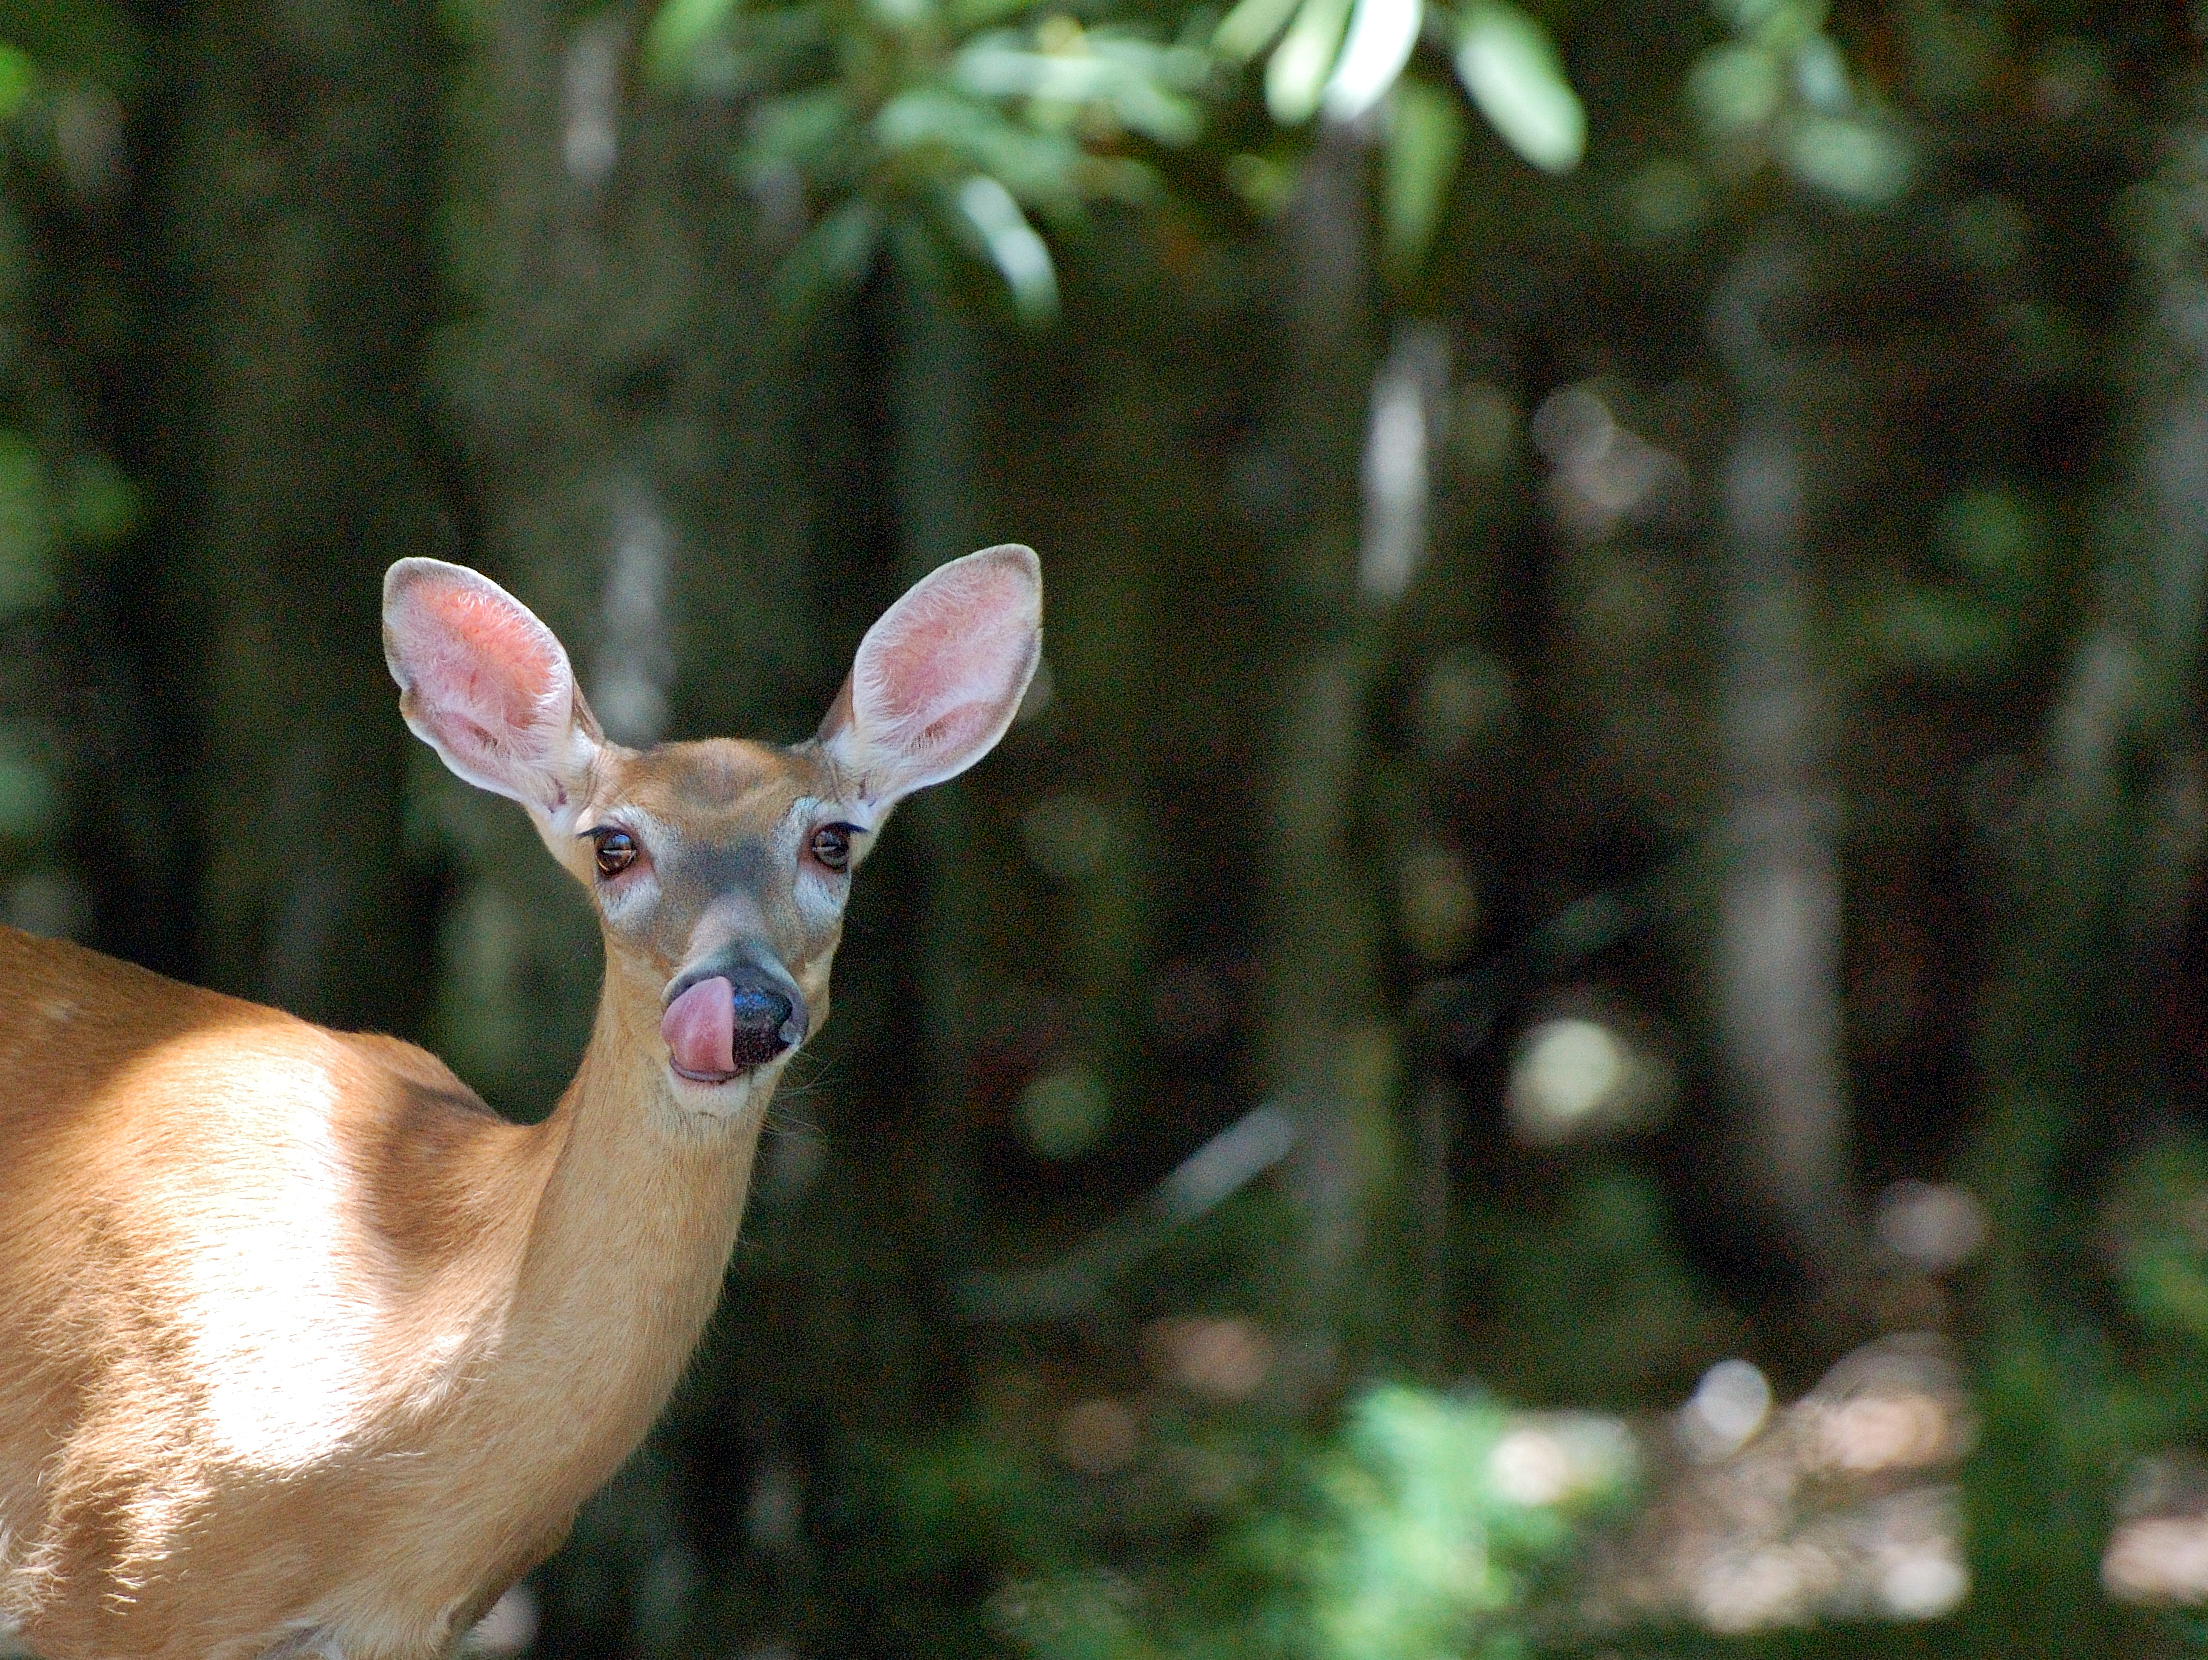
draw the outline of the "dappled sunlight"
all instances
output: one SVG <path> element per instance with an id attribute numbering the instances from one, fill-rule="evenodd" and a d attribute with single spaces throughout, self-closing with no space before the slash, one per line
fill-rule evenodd
<path id="1" fill-rule="evenodd" d="M 1722 1460 L 1740 1449 L 1764 1427 L 1774 1402 L 1771 1387 L 1764 1374 L 1749 1361 L 1729 1358 L 1708 1369 L 1679 1415 L 1677 1429 L 1681 1441 L 1693 1456 L 1706 1463 Z"/>
<path id="2" fill-rule="evenodd" d="M 1125 1403 L 1109 1398 L 1090 1398 L 1070 1405 L 1059 1415 L 1054 1443 L 1060 1459 L 1073 1470 L 1092 1475 L 1104 1475 L 1123 1468 L 1135 1458 L 1140 1448 L 1139 1424 L 1134 1414 Z"/>
<path id="3" fill-rule="evenodd" d="M 1392 1386 L 1369 1391 L 1351 1406 L 1338 1448 L 1321 1459 L 1317 1474 L 1329 1521 L 1300 1551 L 1312 1598 L 1311 1620 L 1319 1651 L 1328 1660 L 1422 1660 L 1458 1652 L 1521 1599 L 1523 1569 L 1566 1545 L 1569 1515 L 1594 1513 L 1624 1497 L 1639 1474 L 1639 1455 L 1633 1439 L 1618 1421 L 1583 1415 L 1515 1415 L 1488 1400 Z"/>
<path id="4" fill-rule="evenodd" d="M 1895 1258 L 1927 1274 L 1950 1273 L 1974 1258 L 1987 1243 L 1989 1224 L 1984 1207 L 1966 1187 L 1906 1180 L 1891 1184 L 1878 1195 L 1872 1228 L 1877 1244 Z"/>
<path id="5" fill-rule="evenodd" d="M 2208 1463 L 2197 1449 L 2172 1448 L 2135 1461 L 2114 1497 L 2115 1525 L 2101 1559 L 2101 1580 L 2112 1597 L 2135 1604 L 2197 1606 L 2208 1602 Z"/>
<path id="6" fill-rule="evenodd" d="M 1185 1316 L 1153 1321 L 1142 1333 L 1143 1347 L 1161 1379 L 1215 1400 L 1231 1403 L 1249 1398 L 1264 1383 L 1275 1363 L 1276 1344 L 1264 1328 L 1248 1318 Z"/>
<path id="7" fill-rule="evenodd" d="M 1942 1341 L 1918 1334 L 1880 1339 L 1842 1358 L 1806 1396 L 1786 1407 L 1774 1407 L 1768 1382 L 1748 1363 L 1731 1359 L 1711 1369 L 1674 1425 L 1683 1460 L 1665 1464 L 1629 1543 L 1600 1561 L 1592 1595 L 1600 1616 L 1615 1620 L 1658 1614 L 1688 1617 L 1718 1632 L 1741 1633 L 1810 1623 L 1826 1617 L 1940 1618 L 1962 1605 L 1970 1587 L 1956 1468 L 1976 1435 L 1954 1359 Z"/>
<path id="8" fill-rule="evenodd" d="M 206 1018 L 180 1034 L 131 1052 L 101 1083 L 109 1112 L 131 1114 L 133 1153 L 143 1164 L 139 1233 L 125 1261 L 133 1280 L 205 1385 L 196 1398 L 174 1403 L 185 1419 L 171 1429 L 181 1446 L 203 1440 L 240 1466 L 277 1478 L 305 1471 L 346 1443 L 375 1403 L 377 1346 L 386 1338 L 387 1288 L 365 1223 L 353 1148 L 339 1142 L 339 1096 L 356 1067 L 333 1040 L 306 1041 L 241 1005 L 209 1004 Z M 175 1510 L 158 1528 L 185 1526 L 198 1495 L 179 1473 L 179 1489 L 157 1502 Z M 432 1371 L 445 1359 L 433 1351 L 409 1358 L 408 1370 Z M 164 1094 L 192 1102 L 192 1115 L 161 1111 Z M 189 1123 L 193 1138 L 186 1160 L 174 1126 Z"/>
<path id="9" fill-rule="evenodd" d="M 2103 1581 L 2112 1596 L 2129 1602 L 2191 1605 L 2208 1602 L 2208 1516 L 2131 1518 L 2118 1523 L 2100 1565 Z"/>
<path id="10" fill-rule="evenodd" d="M 1660 1122 L 1672 1106 L 1677 1076 L 1668 1060 L 1631 1034 L 1615 1018 L 1605 1019 L 1593 1013 L 1563 1013 L 1535 1024 L 1521 1036 L 1514 1050 L 1505 1098 L 1513 1129 L 1529 1145 L 1554 1145 L 1575 1139 L 1646 1128 Z"/>
<path id="11" fill-rule="evenodd" d="M 1652 445 L 1621 422 L 1593 385 L 1575 385 L 1552 394 L 1533 415 L 1529 430 L 1536 446 L 1552 464 L 1550 479 L 1551 506 L 1566 534 L 1580 542 L 1596 542 L 1632 517 L 1660 513 L 1675 505 L 1686 487 L 1686 473 L 1677 458 Z"/>

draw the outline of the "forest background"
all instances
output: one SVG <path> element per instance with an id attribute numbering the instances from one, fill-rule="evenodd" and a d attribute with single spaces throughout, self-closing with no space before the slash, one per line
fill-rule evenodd
<path id="1" fill-rule="evenodd" d="M 0 912 L 194 981 L 429 1043 L 505 1112 L 544 1113 L 581 1052 L 600 961 L 584 912 L 509 808 L 457 786 L 403 730 L 376 643 L 381 570 L 427 552 L 492 572 L 564 635 L 614 736 L 806 735 L 880 607 L 942 558 L 1005 539 L 1039 548 L 1049 590 L 1047 669 L 998 755 L 903 813 L 855 899 L 831 1031 L 783 1093 L 722 1310 L 665 1423 L 475 1646 L 548 1655 L 1416 1660 L 1450 1655 L 2192 1654 L 2208 1636 L 2208 910 L 2199 651 L 2208 550 L 2208 15 L 2193 7 L 1978 0 L 1239 0 L 695 0 L 566 7 L 553 0 L 5 0 L 0 16 Z"/>

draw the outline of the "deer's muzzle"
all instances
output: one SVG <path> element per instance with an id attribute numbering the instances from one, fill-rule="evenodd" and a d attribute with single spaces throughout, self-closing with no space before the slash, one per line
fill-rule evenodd
<path id="1" fill-rule="evenodd" d="M 707 1083 L 727 1082 L 745 1070 L 770 1062 L 801 1041 L 808 1026 L 802 994 L 780 967 L 746 958 L 698 965 L 672 983 L 662 1025 L 673 1069 L 684 1078 Z"/>

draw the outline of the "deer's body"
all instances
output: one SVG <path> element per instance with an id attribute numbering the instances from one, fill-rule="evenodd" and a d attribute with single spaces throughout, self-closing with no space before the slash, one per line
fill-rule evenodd
<path id="1" fill-rule="evenodd" d="M 501 1121 L 427 1052 L 389 1038 L 334 1033 L 273 1010 L 178 984 L 76 947 L 0 929 L 0 1608 L 48 1660 L 239 1660 L 287 1654 L 406 1660 L 442 1654 L 503 1589 L 557 1545 L 575 1511 L 649 1429 L 713 1308 L 736 1235 L 761 1122 L 787 1049 L 824 1017 L 842 888 L 796 864 L 824 802 L 884 808 L 897 792 L 854 775 L 851 745 L 686 744 L 640 756 L 602 744 L 578 698 L 572 720 L 591 748 L 551 786 L 517 785 L 556 855 L 588 878 L 590 818 L 609 813 L 643 842 L 644 863 L 598 879 L 608 969 L 590 1049 L 556 1112 L 535 1127 Z M 438 727 L 424 735 L 505 789 L 513 756 Z M 744 999 L 772 973 L 777 1039 L 746 1029 Z M 1031 649 L 999 698 L 1024 689 Z"/>
<path id="2" fill-rule="evenodd" d="M 1 932 L 0 1265 L 0 1564 L 13 1610 L 53 1655 L 255 1656 L 290 1637 L 358 1659 L 437 1652 L 558 1540 L 574 1510 L 630 1451 L 659 1410 L 715 1301 L 740 1216 L 759 1114 L 699 1121 L 664 1099 L 656 1022 L 647 1047 L 606 1032 L 558 1113 L 531 1128 L 498 1120 L 432 1056 L 394 1040 L 333 1033 L 265 1008 L 185 987 L 85 951 Z"/>

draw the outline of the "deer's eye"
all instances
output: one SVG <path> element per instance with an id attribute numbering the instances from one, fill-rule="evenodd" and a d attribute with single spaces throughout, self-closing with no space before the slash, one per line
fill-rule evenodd
<path id="1" fill-rule="evenodd" d="M 594 833 L 596 868 L 601 877 L 610 878 L 618 875 L 635 863 L 641 851 L 634 837 L 624 830 L 609 828 Z"/>
<path id="2" fill-rule="evenodd" d="M 821 826 L 813 832 L 810 843 L 810 850 L 814 858 L 823 866 L 834 873 L 848 870 L 851 848 L 851 827 L 840 824 Z"/>

